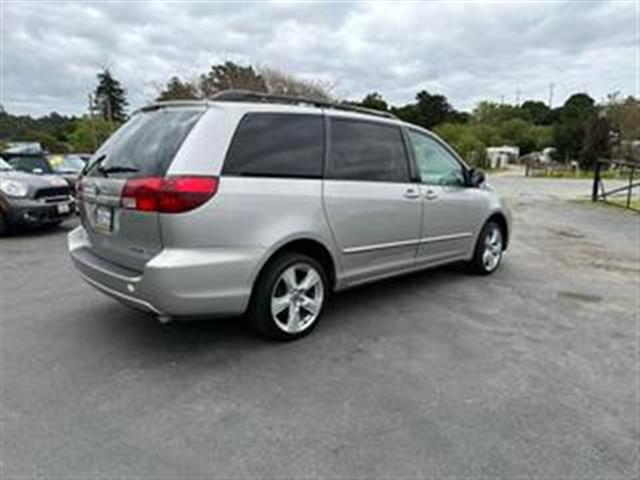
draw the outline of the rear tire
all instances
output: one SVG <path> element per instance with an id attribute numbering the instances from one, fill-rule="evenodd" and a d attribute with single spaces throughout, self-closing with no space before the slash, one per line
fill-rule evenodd
<path id="1" fill-rule="evenodd" d="M 318 261 L 306 255 L 294 252 L 290 252 L 276 257 L 269 262 L 259 277 L 255 285 L 248 313 L 252 326 L 265 337 L 281 341 L 295 340 L 310 333 L 316 326 L 329 296 L 329 286 L 324 268 Z"/>
<path id="2" fill-rule="evenodd" d="M 474 251 L 474 255 L 469 264 L 471 272 L 480 275 L 488 275 L 496 271 L 500 265 L 504 248 L 504 235 L 499 224 L 490 220 L 484 226 L 478 238 Z"/>

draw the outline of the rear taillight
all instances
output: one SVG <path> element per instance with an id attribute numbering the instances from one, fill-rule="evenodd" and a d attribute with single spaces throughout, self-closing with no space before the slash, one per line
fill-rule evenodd
<path id="1" fill-rule="evenodd" d="M 219 181 L 217 177 L 178 176 L 173 177 L 151 177 L 131 179 L 126 181 L 121 197 L 121 204 L 123 208 L 141 211 L 167 213 L 180 213 L 192 210 L 200 206 L 213 197 L 217 190 Z"/>

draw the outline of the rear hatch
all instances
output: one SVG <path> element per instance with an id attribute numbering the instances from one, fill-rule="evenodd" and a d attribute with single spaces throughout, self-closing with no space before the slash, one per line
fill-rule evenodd
<path id="1" fill-rule="evenodd" d="M 162 183 L 168 168 L 183 142 L 204 112 L 204 107 L 155 108 L 136 114 L 111 137 L 93 156 L 79 184 L 79 208 L 82 222 L 90 238 L 92 253 L 106 260 L 132 270 L 141 271 L 146 263 L 162 249 L 162 241 L 158 208 L 153 208 L 155 204 L 144 203 L 154 188 Z M 137 198 L 131 198 L 132 191 Z"/>

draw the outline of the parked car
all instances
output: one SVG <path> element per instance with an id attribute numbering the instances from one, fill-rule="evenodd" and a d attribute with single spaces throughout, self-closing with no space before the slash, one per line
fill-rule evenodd
<path id="1" fill-rule="evenodd" d="M 67 182 L 72 192 L 75 193 L 75 184 L 86 165 L 88 160 L 85 156 L 78 154 L 67 154 L 63 155 L 57 156 L 55 161 L 50 158 L 49 162 L 53 168 L 54 172 L 64 178 Z"/>
<path id="2" fill-rule="evenodd" d="M 70 194 L 70 190 L 65 180 L 53 175 L 37 175 L 16 170 L 0 157 L 0 235 L 6 234 L 11 228 L 19 226 L 39 226 L 60 224 L 75 212 L 75 203 Z"/>
<path id="3" fill-rule="evenodd" d="M 483 172 L 469 168 L 445 142 L 429 131 L 378 112 L 341 105 L 244 92 L 228 92 L 211 101 L 157 103 L 139 111 L 97 151 L 78 185 L 82 225 L 68 235 L 70 255 L 81 276 L 94 287 L 126 304 L 157 315 L 162 322 L 173 318 L 226 316 L 246 313 L 254 326 L 267 336 L 288 341 L 306 334 L 315 327 L 332 293 L 349 287 L 450 262 L 465 261 L 479 274 L 490 274 L 498 268 L 511 233 L 509 211 L 501 197 L 485 183 Z"/>

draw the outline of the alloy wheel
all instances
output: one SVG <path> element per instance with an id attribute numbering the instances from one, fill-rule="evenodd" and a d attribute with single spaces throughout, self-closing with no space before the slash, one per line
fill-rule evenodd
<path id="1" fill-rule="evenodd" d="M 487 234 L 485 238 L 485 248 L 482 257 L 483 264 L 486 270 L 490 272 L 496 269 L 501 259 L 503 248 L 502 234 L 499 228 L 492 228 Z"/>
<path id="2" fill-rule="evenodd" d="M 286 268 L 277 279 L 274 285 L 271 296 L 271 314 L 275 323 L 282 331 L 293 334 L 302 332 L 310 327 L 318 317 L 324 301 L 324 286 L 320 275 L 313 266 L 305 263 L 297 263 Z"/>

